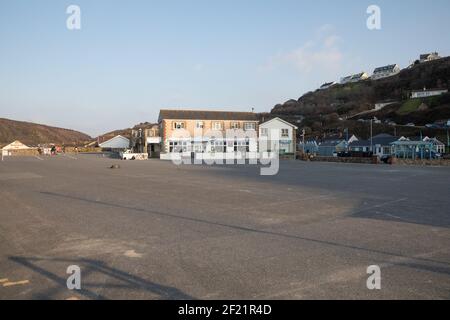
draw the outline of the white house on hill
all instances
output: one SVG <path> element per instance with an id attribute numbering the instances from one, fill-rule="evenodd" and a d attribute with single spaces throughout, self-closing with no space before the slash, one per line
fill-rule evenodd
<path id="1" fill-rule="evenodd" d="M 397 74 L 401 71 L 400 67 L 396 64 L 392 64 L 394 65 L 386 65 L 388 66 L 379 67 L 375 69 L 373 75 L 370 77 L 374 80 L 376 80 L 388 77 L 393 76 Z"/>
<path id="2" fill-rule="evenodd" d="M 447 93 L 448 91 L 448 89 L 436 89 L 428 90 L 425 88 L 422 90 L 412 91 L 411 94 L 411 98 L 423 98 L 441 95 Z"/>
<path id="3" fill-rule="evenodd" d="M 357 74 L 356 74 L 341 78 L 341 84 L 354 83 L 365 80 L 369 78 L 369 76 L 366 72 L 362 72 Z"/>

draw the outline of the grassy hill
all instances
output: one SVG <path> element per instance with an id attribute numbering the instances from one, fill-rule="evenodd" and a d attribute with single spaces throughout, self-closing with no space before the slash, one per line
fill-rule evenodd
<path id="1" fill-rule="evenodd" d="M 370 118 L 374 116 L 381 120 L 391 120 L 399 124 L 406 124 L 411 122 L 422 126 L 436 121 L 450 118 L 450 94 L 424 99 L 409 99 L 411 90 L 421 90 L 425 88 L 436 89 L 450 89 L 450 56 L 436 61 L 415 65 L 410 68 L 405 69 L 395 76 L 378 80 L 368 80 L 350 84 L 337 85 L 325 90 L 317 90 L 313 92 L 308 92 L 297 100 L 290 100 L 284 103 L 276 105 L 271 111 L 271 116 L 279 116 L 294 123 L 300 117 L 305 118 L 300 127 L 304 127 L 313 134 L 320 135 L 333 128 L 342 127 L 344 121 L 349 128 L 355 126 L 358 119 Z M 397 102 L 377 112 L 370 113 L 356 117 L 355 115 L 374 109 L 375 104 L 383 101 L 394 101 Z"/>
<path id="2" fill-rule="evenodd" d="M 80 145 L 89 140 L 92 139 L 89 135 L 73 130 L 54 127 L 45 125 L 0 118 L 0 146 L 3 146 L 12 142 L 18 140 L 29 146 L 35 146 L 39 144 L 52 143 L 70 145 Z"/>

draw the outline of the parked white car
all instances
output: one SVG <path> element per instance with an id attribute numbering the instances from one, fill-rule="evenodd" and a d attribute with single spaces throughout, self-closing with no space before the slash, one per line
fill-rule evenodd
<path id="1" fill-rule="evenodd" d="M 132 150 L 127 150 L 123 152 L 120 152 L 119 154 L 121 159 L 124 160 L 147 160 L 148 158 L 148 154 L 146 153 L 133 153 Z"/>

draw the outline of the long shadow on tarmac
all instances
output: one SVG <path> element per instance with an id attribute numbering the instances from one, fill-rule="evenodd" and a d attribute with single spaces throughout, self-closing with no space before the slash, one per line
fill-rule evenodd
<path id="1" fill-rule="evenodd" d="M 54 197 L 58 197 L 68 199 L 106 206 L 116 208 L 130 210 L 176 219 L 211 225 L 221 227 L 230 228 L 236 230 L 247 232 L 263 234 L 280 237 L 305 241 L 316 243 L 329 246 L 349 249 L 358 251 L 362 251 L 370 253 L 386 255 L 391 257 L 400 258 L 405 258 L 407 259 L 450 266 L 450 263 L 441 261 L 437 261 L 430 259 L 419 257 L 414 257 L 386 251 L 361 247 L 357 246 L 344 244 L 323 240 L 310 238 L 267 230 L 262 230 L 244 226 L 222 223 L 198 218 L 188 217 L 176 214 L 151 210 L 101 201 L 50 192 L 40 192 L 41 194 Z M 354 215 L 364 212 L 365 208 L 352 213 Z"/>
<path id="2" fill-rule="evenodd" d="M 68 291 L 66 281 L 66 279 L 37 265 L 40 262 L 65 263 L 82 267 L 82 278 L 86 278 L 86 276 L 94 272 L 111 278 L 120 281 L 120 284 L 96 283 L 91 283 L 82 281 L 82 289 L 74 291 L 74 293 L 82 295 L 90 299 L 103 300 L 108 298 L 91 290 L 96 288 L 100 290 L 106 289 L 139 290 L 144 290 L 157 296 L 157 299 L 170 300 L 191 300 L 195 298 L 182 292 L 178 289 L 173 287 L 157 284 L 115 268 L 110 267 L 102 261 L 90 259 L 44 258 L 11 256 L 9 259 L 39 274 L 56 283 L 56 287 L 35 294 L 32 299 L 50 299 L 55 295 L 59 293 Z"/>

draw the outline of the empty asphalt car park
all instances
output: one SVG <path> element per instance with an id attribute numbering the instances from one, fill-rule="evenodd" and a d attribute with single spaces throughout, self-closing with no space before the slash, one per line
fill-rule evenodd
<path id="1" fill-rule="evenodd" d="M 281 162 L 279 175 L 262 177 L 257 166 L 242 165 L 238 166 L 175 165 L 164 160 L 122 161 L 96 155 L 61 156 L 41 158 L 6 158 L 0 165 L 0 299 L 337 299 L 450 299 L 450 201 L 449 194 L 450 168 L 318 163 L 288 161 Z M 67 285 L 67 267 L 77 265 L 81 271 L 81 290 L 68 290 Z M 369 290 L 367 267 L 377 265 L 381 272 L 381 290 Z M 117 170 L 109 168 L 115 164 L 121 165 Z"/>

